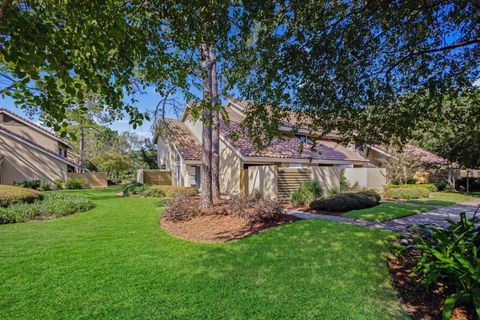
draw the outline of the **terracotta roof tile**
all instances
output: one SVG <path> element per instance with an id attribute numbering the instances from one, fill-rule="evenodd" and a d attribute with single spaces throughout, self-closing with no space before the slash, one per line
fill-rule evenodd
<path id="1" fill-rule="evenodd" d="M 411 144 L 406 144 L 403 148 L 404 153 L 409 155 L 418 159 L 422 162 L 426 164 L 439 165 L 448 165 L 448 160 L 445 159 L 433 153 L 423 149 L 415 146 Z M 387 149 L 389 149 L 385 145 L 377 144 L 373 144 L 374 147 L 381 150 L 386 153 L 389 153 Z"/>
<path id="2" fill-rule="evenodd" d="M 202 146 L 200 142 L 181 120 L 173 119 L 169 119 L 167 118 L 160 121 L 160 122 L 165 128 L 159 134 L 173 143 L 183 159 L 186 160 L 201 160 L 202 150 Z"/>
<path id="3" fill-rule="evenodd" d="M 334 141 L 322 139 L 317 140 L 315 148 L 310 144 L 304 142 L 301 150 L 302 145 L 301 141 L 295 137 L 283 139 L 274 139 L 271 145 L 259 152 L 252 142 L 243 131 L 241 123 L 243 119 L 242 115 L 238 111 L 226 106 L 226 111 L 231 122 L 227 125 L 222 121 L 221 123 L 220 132 L 223 138 L 227 140 L 234 147 L 244 156 L 280 158 L 321 160 L 332 161 L 361 162 L 367 162 L 369 161 L 357 153 L 341 145 Z M 239 139 L 232 139 L 232 134 L 239 134 Z"/>

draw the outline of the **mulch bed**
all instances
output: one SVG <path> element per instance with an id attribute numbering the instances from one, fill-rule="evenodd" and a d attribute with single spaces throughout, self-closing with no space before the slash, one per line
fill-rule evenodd
<path id="1" fill-rule="evenodd" d="M 249 224 L 246 220 L 230 215 L 204 215 L 193 218 L 189 220 L 173 222 L 162 218 L 159 223 L 165 231 L 172 235 L 183 239 L 204 242 L 224 242 L 243 238 L 253 234 L 258 233 L 270 228 L 295 221 L 298 219 L 290 215 L 286 215 L 277 221 L 260 224 Z"/>
<path id="2" fill-rule="evenodd" d="M 411 315 L 413 320 L 431 320 L 442 319 L 441 310 L 446 294 L 439 291 L 438 288 L 428 288 L 420 285 L 418 277 L 409 276 L 416 265 L 417 261 L 412 251 L 403 254 L 397 257 L 389 259 L 388 266 L 393 278 L 393 286 L 399 294 L 403 304 L 406 309 Z M 457 306 L 453 311 L 451 320 L 472 320 L 477 319 L 475 312 L 472 308 L 463 306 Z"/>

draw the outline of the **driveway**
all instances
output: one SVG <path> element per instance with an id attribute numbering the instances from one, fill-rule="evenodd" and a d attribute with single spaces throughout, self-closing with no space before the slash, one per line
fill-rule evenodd
<path id="1" fill-rule="evenodd" d="M 291 211 L 288 213 L 302 219 L 306 219 L 315 218 L 347 223 L 381 229 L 398 232 L 402 232 L 414 225 L 420 225 L 445 226 L 447 223 L 445 219 L 459 220 L 460 214 L 462 212 L 466 212 L 468 217 L 472 217 L 475 211 L 480 205 L 480 199 L 468 203 L 453 205 L 452 206 L 432 207 L 432 211 L 387 221 L 381 222 L 373 222 L 359 219 L 355 219 L 343 217 L 322 215 L 318 214 L 312 214 L 296 211 Z"/>

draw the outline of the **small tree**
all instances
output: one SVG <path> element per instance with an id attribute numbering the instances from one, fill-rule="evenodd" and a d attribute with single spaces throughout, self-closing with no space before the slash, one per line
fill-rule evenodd
<path id="1" fill-rule="evenodd" d="M 420 162 L 414 157 L 405 153 L 404 153 L 397 149 L 392 149 L 390 152 L 392 156 L 388 161 L 385 167 L 387 172 L 387 179 L 390 183 L 399 184 L 406 184 L 409 180 L 413 178 L 416 172 L 420 166 Z"/>
<path id="2" fill-rule="evenodd" d="M 109 178 L 118 178 L 119 173 L 122 171 L 132 171 L 132 162 L 131 158 L 126 155 L 112 151 L 109 152 L 105 153 L 96 156 L 92 159 L 92 163 L 101 171 L 106 171 Z"/>

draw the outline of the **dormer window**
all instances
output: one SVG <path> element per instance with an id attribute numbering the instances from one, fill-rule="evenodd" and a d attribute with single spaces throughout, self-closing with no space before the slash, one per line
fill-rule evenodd
<path id="1" fill-rule="evenodd" d="M 313 141 L 305 135 L 296 135 L 295 137 L 300 141 L 303 143 L 309 144 L 313 144 Z"/>
<path id="2" fill-rule="evenodd" d="M 61 157 L 66 158 L 67 158 L 67 149 L 65 148 L 59 147 L 59 149 L 58 153 Z"/>

